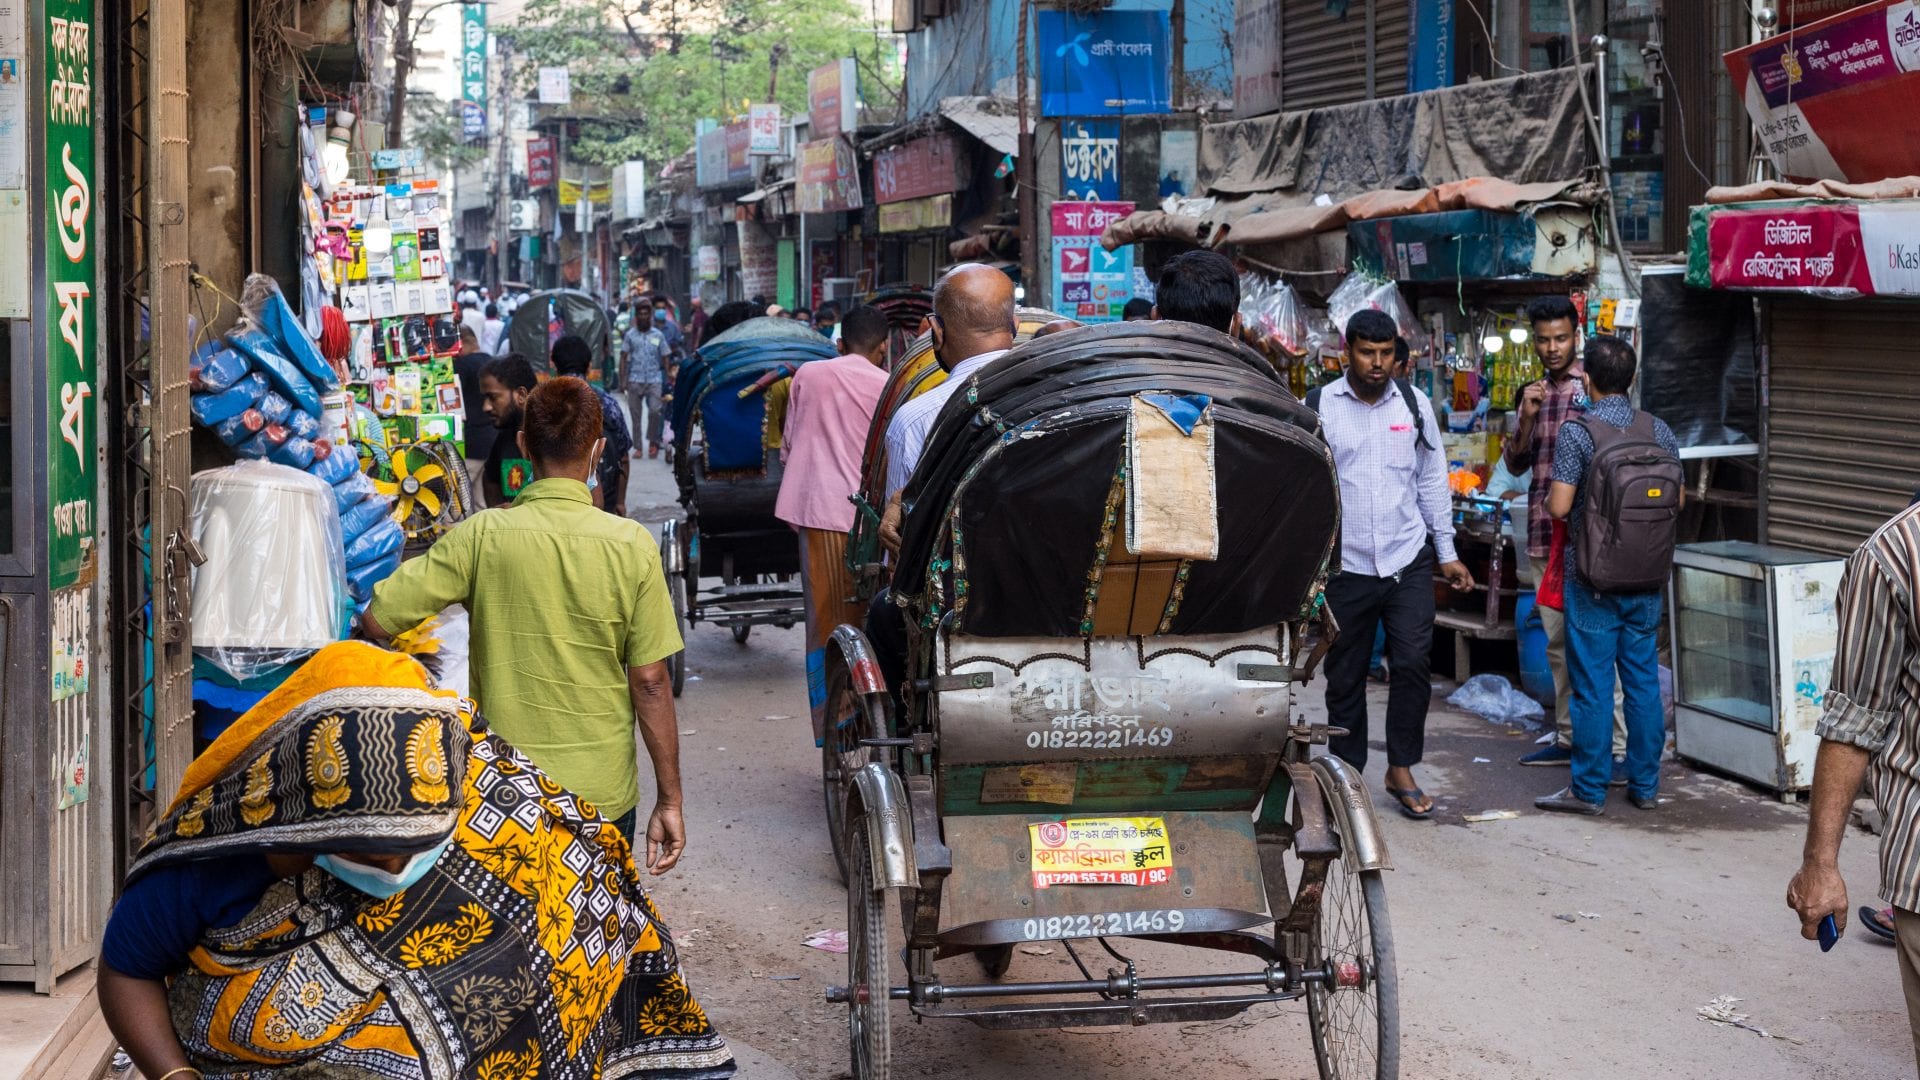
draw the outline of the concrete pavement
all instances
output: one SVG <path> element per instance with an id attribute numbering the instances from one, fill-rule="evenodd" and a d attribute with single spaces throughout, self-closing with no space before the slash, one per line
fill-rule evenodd
<path id="1" fill-rule="evenodd" d="M 1396 866 L 1387 881 L 1402 987 L 1403 1077 L 1515 1079 L 1642 1077 L 1869 1080 L 1915 1075 L 1893 950 L 1855 928 L 1830 955 L 1801 939 L 1782 896 L 1798 859 L 1805 809 L 1668 762 L 1660 810 L 1648 814 L 1616 799 L 1603 819 L 1537 814 L 1530 800 L 1565 783 L 1565 771 L 1517 767 L 1531 738 L 1450 710 L 1436 696 L 1422 781 L 1440 804 L 1432 822 L 1402 820 L 1378 789 L 1379 755 L 1368 770 Z M 824 834 L 817 755 L 808 733 L 799 632 L 758 628 L 744 648 L 710 625 L 690 632 L 689 684 L 679 704 L 691 849 L 678 870 L 655 884 L 655 896 L 680 942 L 692 985 L 721 1027 L 800 1078 L 832 1078 L 846 1073 L 844 1012 L 822 1002 L 823 987 L 845 980 L 844 958 L 802 947 L 809 932 L 846 927 L 845 905 Z M 1315 1075 L 1302 1006 L 1270 1006 L 1226 1023 L 1122 1029 L 995 1033 L 953 1023 L 915 1024 L 902 1006 L 894 1010 L 896 1074 L 1018 1080 L 1041 1074 L 1061 1079 L 1161 1080 L 1171 1072 L 1207 1077 L 1294 1078 Z M 630 504 L 635 516 L 654 524 L 677 509 L 665 464 L 638 461 Z M 1852 832 L 1842 858 L 1856 904 L 1874 902 L 1876 838 Z M 1785 1039 L 1707 1023 L 1695 1011 L 1720 994 L 1739 997 L 1753 1024 Z M 1232 961 L 1165 947 L 1139 947 L 1141 961 L 1209 970 Z M 1016 954 L 1014 978 L 1070 977 L 1058 946 L 1049 955 Z M 1519 818 L 1471 825 L 1463 816 L 1488 809 L 1518 810 Z M 942 964 L 971 982 L 970 958 Z M 1321 710 L 1317 684 L 1302 695 L 1308 712 Z M 756 1065 L 746 1077 L 789 1075 Z"/>

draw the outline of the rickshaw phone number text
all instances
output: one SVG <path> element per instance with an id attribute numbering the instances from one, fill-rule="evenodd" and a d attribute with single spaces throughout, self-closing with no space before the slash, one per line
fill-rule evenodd
<path id="1" fill-rule="evenodd" d="M 1175 738 L 1172 728 L 1162 726 L 1150 728 L 1107 729 L 1093 730 L 1038 730 L 1029 732 L 1026 737 L 1026 746 L 1031 749 L 1116 749 L 1130 746 L 1169 747 Z"/>
<path id="2" fill-rule="evenodd" d="M 1022 933 L 1025 940 L 1056 940 L 1066 938 L 1109 936 L 1145 933 L 1178 932 L 1184 928 L 1184 914 L 1176 909 L 1057 916 L 1024 920 Z"/>

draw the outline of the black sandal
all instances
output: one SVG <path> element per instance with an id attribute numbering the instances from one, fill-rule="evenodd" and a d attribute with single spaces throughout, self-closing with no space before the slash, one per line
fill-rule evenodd
<path id="1" fill-rule="evenodd" d="M 1882 912 L 1870 906 L 1862 905 L 1858 911 L 1858 919 L 1861 925 L 1883 940 L 1896 941 L 1895 929 L 1890 918 L 1883 920 Z"/>
<path id="2" fill-rule="evenodd" d="M 1433 810 L 1433 803 L 1430 797 L 1418 786 L 1408 789 L 1402 789 L 1386 786 L 1385 791 L 1396 800 L 1402 814 L 1412 820 L 1426 820 L 1430 818 Z M 1429 802 L 1426 810 L 1415 810 L 1414 804 L 1423 800 Z"/>

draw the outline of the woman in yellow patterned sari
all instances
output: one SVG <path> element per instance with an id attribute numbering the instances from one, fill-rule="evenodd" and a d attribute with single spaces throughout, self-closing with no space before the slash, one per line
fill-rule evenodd
<path id="1" fill-rule="evenodd" d="M 640 1077 L 703 1080 L 734 1076 L 732 1057 L 683 982 L 671 938 L 644 893 L 627 841 L 589 804 L 555 784 L 450 693 L 432 690 L 418 662 L 366 643 L 342 643 L 323 650 L 217 740 L 189 769 L 180 794 L 139 853 L 105 936 L 99 986 L 105 1019 L 150 1080 L 305 1077 L 507 1080 Z"/>

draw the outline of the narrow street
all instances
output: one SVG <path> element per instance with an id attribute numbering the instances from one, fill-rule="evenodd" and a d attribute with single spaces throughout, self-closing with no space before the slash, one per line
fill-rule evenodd
<path id="1" fill-rule="evenodd" d="M 1599 820 L 1538 814 L 1530 801 L 1563 781 L 1564 773 L 1514 765 L 1532 740 L 1434 701 L 1422 781 L 1439 803 L 1433 822 L 1413 823 L 1388 812 L 1375 764 L 1368 772 L 1396 866 L 1387 883 L 1402 986 L 1403 1077 L 1465 1079 L 1650 1077 L 1867 1080 L 1912 1075 L 1894 951 L 1855 927 L 1829 955 L 1799 937 L 1781 896 L 1799 857 L 1805 809 L 1668 761 L 1658 812 L 1640 812 L 1617 798 Z M 799 630 L 757 629 L 743 648 L 721 629 L 700 625 L 689 636 L 689 682 L 679 705 L 690 839 L 689 855 L 653 892 L 679 941 L 690 980 L 720 1028 L 740 1045 L 744 1078 L 824 1080 L 847 1073 L 844 1011 L 823 1001 L 823 987 L 846 980 L 845 958 L 801 946 L 813 931 L 846 927 L 845 904 L 824 833 L 817 756 L 808 737 Z M 915 1025 L 903 1005 L 894 1008 L 895 1073 L 986 1080 L 1159 1080 L 1178 1069 L 1184 1076 L 1292 1080 L 1315 1075 L 1304 1006 L 1290 1003 L 1217 1024 L 998 1033 L 946 1022 Z M 667 468 L 639 462 L 629 507 L 652 524 L 678 511 Z M 1855 906 L 1874 901 L 1876 838 L 1851 830 L 1842 858 Z M 1013 978 L 1073 977 L 1058 943 L 1015 954 Z M 1724 994 L 1773 1038 L 1701 1020 L 1695 1010 Z M 1164 947 L 1128 950 L 1141 961 L 1194 967 L 1228 962 Z M 1518 819 L 1466 824 L 1464 814 L 1517 809 Z M 980 977 L 970 958 L 943 964 L 965 982 Z M 1319 686 L 1304 693 L 1305 709 L 1321 711 Z"/>

